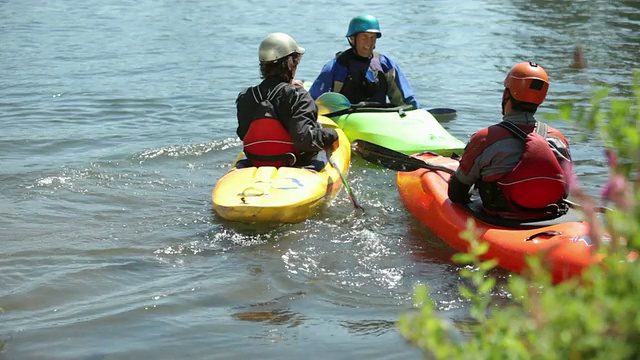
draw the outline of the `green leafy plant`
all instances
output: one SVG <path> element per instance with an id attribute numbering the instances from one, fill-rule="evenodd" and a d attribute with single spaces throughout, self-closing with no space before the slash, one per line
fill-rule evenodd
<path id="1" fill-rule="evenodd" d="M 596 91 L 588 111 L 568 104 L 561 107 L 560 117 L 568 119 L 573 117 L 577 124 L 586 128 L 590 134 L 597 133 L 605 146 L 609 163 L 609 178 L 601 198 L 614 208 L 601 223 L 595 212 L 595 200 L 577 185 L 572 187 L 573 195 L 581 201 L 592 228 L 592 240 L 598 240 L 607 232 L 611 241 L 596 241 L 596 245 L 606 256 L 601 265 L 590 267 L 579 276 L 556 285 L 552 283 L 550 274 L 539 256 L 528 257 L 529 275 L 511 275 L 505 285 L 512 298 L 507 305 L 497 305 L 491 298 L 497 281 L 489 271 L 497 265 L 494 260 L 480 262 L 479 257 L 487 252 L 488 246 L 477 241 L 473 235 L 473 220 L 463 236 L 471 244 L 469 253 L 455 255 L 454 260 L 464 266 L 459 271 L 465 285 L 460 285 L 460 293 L 470 304 L 471 325 L 465 326 L 463 335 L 461 328 L 442 316 L 430 296 L 428 285 L 421 285 L 416 290 L 414 300 L 416 310 L 403 313 L 398 323 L 400 333 L 412 344 L 422 349 L 426 356 L 442 359 L 640 359 L 640 315 L 637 302 L 640 297 L 640 260 L 635 261 L 633 256 L 640 248 L 640 194 L 639 186 L 640 147 L 640 73 L 635 73 L 631 99 L 610 99 L 608 88 Z"/>

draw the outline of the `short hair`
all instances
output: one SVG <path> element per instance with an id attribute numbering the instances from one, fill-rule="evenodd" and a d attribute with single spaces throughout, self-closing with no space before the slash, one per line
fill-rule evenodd
<path id="1" fill-rule="evenodd" d="M 290 82 L 293 78 L 293 71 L 299 63 L 302 55 L 297 53 L 293 53 L 283 58 L 277 60 L 273 62 L 260 62 L 260 76 L 262 79 L 273 76 L 277 76 L 282 77 L 285 81 Z"/>

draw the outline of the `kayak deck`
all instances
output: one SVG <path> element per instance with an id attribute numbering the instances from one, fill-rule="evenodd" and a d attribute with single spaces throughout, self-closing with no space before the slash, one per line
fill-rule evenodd
<path id="1" fill-rule="evenodd" d="M 414 109 L 404 110 L 404 107 L 378 109 L 374 108 L 359 108 L 344 114 L 332 117 L 338 126 L 343 130 L 350 141 L 361 139 L 407 154 L 411 154 L 426 151 L 430 151 L 447 156 L 453 153 L 461 154 L 466 146 L 463 142 L 452 135 L 425 109 Z"/>
<path id="2" fill-rule="evenodd" d="M 338 171 L 347 176 L 351 153 L 349 141 L 340 129 L 336 128 L 339 136 L 340 147 L 333 153 L 332 158 L 338 169 L 334 169 L 328 161 L 322 170 L 318 171 L 302 168 L 265 166 L 261 167 L 233 168 L 219 179 L 214 188 L 212 194 L 213 207 L 217 214 L 223 218 L 229 220 L 254 223 L 295 223 L 303 221 L 317 213 L 329 200 L 333 199 L 343 185 Z M 319 118 L 324 127 L 337 127 L 330 119 L 323 117 Z"/>
<path id="3" fill-rule="evenodd" d="M 213 201 L 216 212 L 224 218 L 230 220 L 250 222 L 297 222 L 302 221 L 317 212 L 325 197 L 331 190 L 333 180 L 325 174 L 321 175 L 315 171 L 295 168 L 279 168 L 270 167 L 252 167 L 233 170 L 224 176 L 217 184 L 213 196 Z"/>

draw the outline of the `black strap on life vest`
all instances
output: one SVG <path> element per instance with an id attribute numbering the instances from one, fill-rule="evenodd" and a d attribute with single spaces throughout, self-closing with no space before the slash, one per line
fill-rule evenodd
<path id="1" fill-rule="evenodd" d="M 261 155 L 250 153 L 245 150 L 245 154 L 248 159 L 265 162 L 281 161 L 284 166 L 291 166 L 295 164 L 297 160 L 296 154 L 289 152 L 289 153 L 274 155 Z M 271 104 L 271 107 L 275 113 L 275 108 L 271 102 L 275 97 L 287 84 L 287 83 L 282 82 L 277 85 L 269 92 L 267 94 L 266 99 L 263 95 L 258 85 L 251 88 L 251 90 L 254 100 L 259 104 L 266 100 Z M 277 114 L 271 114 L 273 117 L 277 116 Z"/>
<path id="2" fill-rule="evenodd" d="M 277 85 L 269 92 L 267 94 L 266 100 L 270 102 L 271 102 L 277 93 L 288 84 L 286 83 L 282 82 Z M 260 90 L 259 85 L 258 85 L 251 88 L 252 94 L 256 103 L 260 104 L 262 101 L 266 101 L 262 94 Z M 275 107 L 274 110 L 275 112 Z"/>
<path id="3" fill-rule="evenodd" d="M 519 127 L 512 122 L 507 120 L 505 120 L 500 123 L 496 124 L 506 129 L 519 138 L 523 141 L 526 141 L 527 133 Z M 546 123 L 536 121 L 534 127 L 534 131 L 546 139 L 547 137 L 548 127 Z"/>
<path id="4" fill-rule="evenodd" d="M 510 131 L 514 135 L 523 141 L 527 141 L 526 140 L 527 133 L 519 127 L 512 122 L 507 120 L 505 120 L 500 123 L 496 124 Z M 548 128 L 547 123 L 536 121 L 533 131 L 537 133 L 547 140 Z M 556 146 L 556 145 L 549 141 L 547 141 L 552 151 L 558 160 L 571 161 L 561 153 Z"/>
<path id="5" fill-rule="evenodd" d="M 246 152 L 245 153 L 248 159 L 258 161 L 266 162 L 281 161 L 284 166 L 291 166 L 295 164 L 298 158 L 292 153 L 288 153 L 276 155 L 267 156 L 263 155 L 259 155 Z"/>

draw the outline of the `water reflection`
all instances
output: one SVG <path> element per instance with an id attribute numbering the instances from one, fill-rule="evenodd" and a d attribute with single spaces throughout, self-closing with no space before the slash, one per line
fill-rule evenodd
<path id="1" fill-rule="evenodd" d="M 288 325 L 288 327 L 295 327 L 301 325 L 304 319 L 300 314 L 287 309 L 274 309 L 276 310 L 262 311 L 255 311 L 237 312 L 230 315 L 237 320 L 259 322 L 265 322 L 276 325 Z"/>
<path id="2" fill-rule="evenodd" d="M 290 294 L 279 297 L 266 302 L 257 303 L 235 307 L 234 309 L 244 310 L 232 313 L 231 317 L 238 320 L 256 322 L 263 322 L 275 325 L 285 325 L 288 327 L 296 327 L 303 324 L 306 317 L 301 314 L 291 310 L 288 305 L 293 301 L 300 299 L 306 295 L 304 292 L 300 291 L 295 293 Z"/>
<path id="3" fill-rule="evenodd" d="M 395 329 L 396 325 L 395 321 L 381 320 L 363 320 L 359 321 L 344 321 L 339 324 L 344 327 L 351 333 L 357 335 L 370 335 L 379 336 L 387 332 Z"/>

